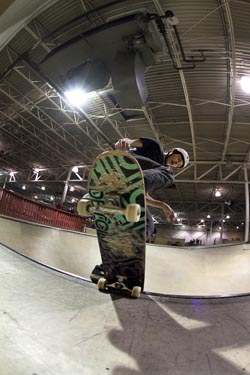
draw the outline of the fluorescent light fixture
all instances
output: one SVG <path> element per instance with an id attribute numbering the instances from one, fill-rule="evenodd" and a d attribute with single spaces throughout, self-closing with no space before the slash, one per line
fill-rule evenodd
<path id="1" fill-rule="evenodd" d="M 250 93 L 250 76 L 243 76 L 241 79 L 241 87 L 244 92 L 249 93 Z"/>

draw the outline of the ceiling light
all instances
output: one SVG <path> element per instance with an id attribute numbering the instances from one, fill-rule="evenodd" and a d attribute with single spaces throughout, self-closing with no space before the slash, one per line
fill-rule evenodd
<path id="1" fill-rule="evenodd" d="M 226 219 L 230 219 L 230 215 L 228 215 L 227 214 Z"/>
<path id="2" fill-rule="evenodd" d="M 50 198 L 51 201 L 54 201 L 54 197 L 52 195 Z"/>
<path id="3" fill-rule="evenodd" d="M 24 184 L 22 187 L 23 190 L 26 190 L 26 186 Z"/>
<path id="4" fill-rule="evenodd" d="M 215 192 L 215 197 L 220 197 L 221 195 L 221 193 L 217 188 Z"/>
<path id="5" fill-rule="evenodd" d="M 79 89 L 79 88 L 77 89 L 73 89 L 65 91 L 64 93 L 66 97 L 71 104 L 75 106 L 79 106 L 85 103 L 87 99 L 88 98 L 93 97 L 93 92 L 89 93 L 86 93 L 83 89 Z"/>
<path id="6" fill-rule="evenodd" d="M 16 179 L 15 174 L 19 172 L 16 172 L 12 171 L 9 173 L 10 179 L 9 177 L 9 181 L 16 181 Z"/>
<path id="7" fill-rule="evenodd" d="M 241 87 L 244 92 L 249 93 L 250 93 L 250 77 L 248 76 L 243 76 L 241 79 Z"/>
<path id="8" fill-rule="evenodd" d="M 70 190 L 72 193 L 75 189 L 72 185 L 69 190 Z"/>
<path id="9" fill-rule="evenodd" d="M 45 186 L 43 186 L 42 185 L 41 190 L 46 190 Z"/>
<path id="10" fill-rule="evenodd" d="M 211 218 L 211 217 L 208 213 L 207 218 Z"/>
<path id="11" fill-rule="evenodd" d="M 74 173 L 78 173 L 78 171 L 79 171 L 77 166 L 74 166 L 72 169 L 72 170 Z"/>

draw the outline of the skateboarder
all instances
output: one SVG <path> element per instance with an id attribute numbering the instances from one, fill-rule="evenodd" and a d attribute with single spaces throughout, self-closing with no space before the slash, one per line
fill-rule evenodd
<path id="1" fill-rule="evenodd" d="M 150 196 L 155 190 L 164 189 L 173 184 L 174 180 L 174 175 L 170 169 L 170 167 L 177 168 L 183 168 L 187 166 L 189 162 L 189 156 L 186 150 L 179 148 L 172 149 L 166 153 L 164 153 L 160 144 L 158 141 L 151 138 L 141 137 L 141 138 L 133 140 L 126 138 L 118 140 L 115 144 L 115 149 L 126 149 L 133 154 L 133 155 L 137 160 L 143 171 L 146 195 L 146 205 L 162 209 L 169 221 L 172 221 L 174 217 L 174 211 L 168 204 L 155 199 Z M 147 217 L 146 224 L 146 237 L 148 241 L 154 230 L 154 225 L 152 216 L 147 206 L 146 217 Z M 97 265 L 92 272 L 92 274 L 103 276 L 103 270 L 102 265 Z"/>
<path id="2" fill-rule="evenodd" d="M 134 155 L 143 170 L 146 194 L 146 205 L 162 209 L 167 218 L 168 221 L 172 221 L 174 217 L 174 212 L 170 206 L 164 202 L 152 198 L 150 194 L 153 194 L 156 190 L 165 189 L 174 183 L 174 175 L 170 169 L 170 167 L 177 168 L 183 168 L 187 166 L 189 162 L 189 156 L 186 150 L 182 148 L 176 148 L 172 149 L 166 153 L 164 153 L 160 144 L 157 140 L 151 138 L 141 137 L 142 138 L 132 140 L 128 138 L 119 139 L 115 144 L 115 149 L 126 149 Z M 147 207 L 147 217 L 146 234 L 148 240 L 154 229 L 153 219 L 149 210 Z"/>

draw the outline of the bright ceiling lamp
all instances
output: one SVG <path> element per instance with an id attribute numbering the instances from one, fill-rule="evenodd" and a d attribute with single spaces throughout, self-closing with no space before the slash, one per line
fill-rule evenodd
<path id="1" fill-rule="evenodd" d="M 77 89 L 73 89 L 65 91 L 64 93 L 69 102 L 74 106 L 80 106 L 85 103 L 88 98 L 91 98 L 95 96 L 95 92 L 85 92 L 84 90 L 80 88 L 75 88 Z"/>
<path id="2" fill-rule="evenodd" d="M 221 195 L 221 193 L 219 189 L 216 189 L 215 193 L 215 197 L 220 197 Z"/>
<path id="3" fill-rule="evenodd" d="M 246 93 L 250 93 L 250 76 L 243 76 L 241 79 L 241 86 L 242 90 L 246 92 Z"/>

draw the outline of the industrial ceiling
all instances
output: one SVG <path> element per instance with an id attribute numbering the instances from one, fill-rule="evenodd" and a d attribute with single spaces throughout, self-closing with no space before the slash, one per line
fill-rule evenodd
<path id="1" fill-rule="evenodd" d="M 249 194 L 248 189 L 250 139 L 249 94 L 243 91 L 240 84 L 241 77 L 249 75 L 250 63 L 250 2 L 246 0 L 167 0 L 116 0 L 67 0 L 39 2 L 24 0 L 21 9 L 18 1 L 4 1 L 0 10 L 0 32 L 0 158 L 1 184 L 12 190 L 21 192 L 24 184 L 26 189 L 23 193 L 33 198 L 37 196 L 43 199 L 52 195 L 60 200 L 66 187 L 72 187 L 67 193 L 67 200 L 79 199 L 86 190 L 88 168 L 99 153 L 112 147 L 119 138 L 127 137 L 134 139 L 143 136 L 159 139 L 165 151 L 175 147 L 182 147 L 189 151 L 191 162 L 184 170 L 175 170 L 176 182 L 172 188 L 159 192 L 156 197 L 169 203 L 184 222 L 194 224 L 205 218 L 208 213 L 218 222 L 230 213 L 230 225 L 239 226 L 246 221 Z M 90 76 L 86 81 L 94 92 L 84 103 L 77 107 L 72 105 L 64 95 L 64 84 L 68 84 L 73 76 L 80 77 L 83 73 Z M 155 215 L 160 223 L 166 220 L 159 211 Z M 72 166 L 78 166 L 78 173 L 72 172 Z M 221 197 L 215 197 L 215 190 L 221 191 Z M 47 192 L 40 190 L 43 184 Z"/>

